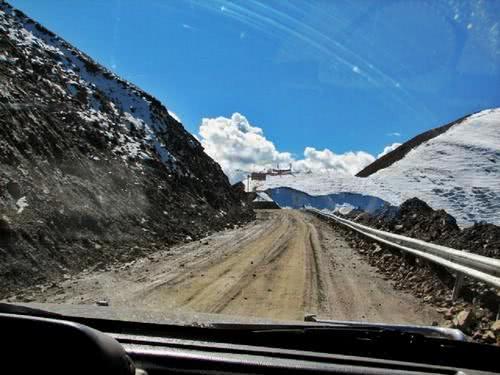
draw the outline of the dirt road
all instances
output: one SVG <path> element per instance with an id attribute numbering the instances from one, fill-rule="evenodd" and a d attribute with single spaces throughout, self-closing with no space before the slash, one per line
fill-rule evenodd
<path id="1" fill-rule="evenodd" d="M 330 226 L 309 214 L 294 210 L 259 211 L 257 221 L 242 228 L 228 230 L 197 241 L 160 252 L 127 265 L 106 271 L 86 273 L 66 281 L 58 289 L 45 291 L 43 302 L 92 303 L 97 300 L 107 299 L 111 305 L 160 310 L 177 309 L 188 311 L 284 319 L 303 319 L 305 313 L 313 313 L 323 318 L 380 322 L 430 324 L 439 318 L 433 309 L 423 305 L 411 295 L 393 289 L 390 283 L 364 262 Z"/>

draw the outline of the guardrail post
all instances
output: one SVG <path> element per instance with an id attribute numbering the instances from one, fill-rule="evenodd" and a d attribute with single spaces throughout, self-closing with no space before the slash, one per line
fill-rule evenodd
<path id="1" fill-rule="evenodd" d="M 464 274 L 461 273 L 457 273 L 456 275 L 455 282 L 453 290 L 452 299 L 452 301 L 455 301 L 458 297 L 461 289 L 463 285 L 464 278 Z"/>

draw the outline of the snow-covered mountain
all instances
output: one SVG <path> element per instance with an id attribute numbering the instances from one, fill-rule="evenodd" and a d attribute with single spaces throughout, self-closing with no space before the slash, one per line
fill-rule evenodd
<path id="1" fill-rule="evenodd" d="M 324 196 L 341 193 L 351 193 L 377 197 L 393 205 L 398 205 L 409 198 L 417 197 L 428 203 L 433 209 L 444 209 L 456 218 L 460 226 L 467 226 L 480 221 L 484 221 L 499 225 L 500 221 L 500 109 L 491 109 L 469 116 L 447 128 L 444 132 L 414 147 L 401 159 L 367 177 L 301 174 L 293 176 L 268 177 L 267 181 L 257 185 L 258 189 L 270 190 L 269 194 L 280 204 L 280 198 L 287 206 L 291 197 L 279 198 L 273 191 L 282 191 L 281 187 L 288 187 L 315 196 Z M 324 206 L 331 209 L 336 206 Z M 334 205 L 342 203 L 337 200 Z"/>
<path id="2" fill-rule="evenodd" d="M 163 245 L 203 235 L 208 231 L 231 225 L 252 216 L 251 211 L 244 207 L 218 164 L 205 154 L 202 146 L 168 111 L 157 99 L 99 65 L 89 57 L 5 2 L 0 2 L 0 282 L 30 282 L 115 259 L 133 258 L 138 252 L 155 251 L 154 247 L 146 245 L 156 241 Z"/>

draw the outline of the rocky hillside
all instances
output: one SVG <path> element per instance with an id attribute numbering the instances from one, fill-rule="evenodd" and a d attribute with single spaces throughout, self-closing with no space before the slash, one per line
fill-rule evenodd
<path id="1" fill-rule="evenodd" d="M 160 102 L 137 87 L 121 79 L 63 40 L 6 3 L 0 2 L 0 278 L 3 293 L 10 287 L 60 277 L 67 273 L 117 260 L 124 260 L 155 249 L 153 241 L 162 245 L 196 238 L 214 230 L 249 219 L 254 214 L 244 206 L 217 163 L 207 156 L 199 142 L 184 129 Z"/>

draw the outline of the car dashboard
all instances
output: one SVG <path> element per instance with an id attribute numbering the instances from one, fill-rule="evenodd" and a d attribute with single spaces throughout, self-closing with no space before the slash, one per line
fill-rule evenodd
<path id="1" fill-rule="evenodd" d="M 35 373 L 27 370 L 35 363 L 37 367 L 36 373 L 137 374 L 278 374 L 308 373 L 313 374 L 400 374 L 405 375 L 428 374 L 488 374 L 499 373 L 498 364 L 500 349 L 496 347 L 442 339 L 428 340 L 415 335 L 402 335 L 380 331 L 368 332 L 344 329 L 329 330 L 325 327 L 279 326 L 271 329 L 255 326 L 221 327 L 217 328 L 170 326 L 113 321 L 99 319 L 65 320 L 52 317 L 0 313 L 0 325 L 4 342 L 3 357 L 11 359 L 7 365 L 12 365 L 12 373 Z M 18 357 L 25 360 L 11 360 Z"/>

